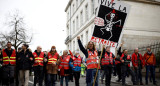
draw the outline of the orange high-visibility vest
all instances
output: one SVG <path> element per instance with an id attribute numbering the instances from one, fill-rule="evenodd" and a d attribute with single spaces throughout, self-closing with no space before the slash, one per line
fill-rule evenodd
<path id="1" fill-rule="evenodd" d="M 73 61 L 73 65 L 75 66 L 77 66 L 81 67 L 81 63 L 82 61 L 80 55 L 79 55 L 77 59 L 76 57 Z"/>
<path id="2" fill-rule="evenodd" d="M 49 51 L 48 56 L 48 64 L 56 64 L 58 57 L 58 53 L 55 53 L 52 57 L 52 55 Z"/>
<path id="3" fill-rule="evenodd" d="M 106 51 L 105 55 L 105 58 L 102 58 L 101 64 L 104 65 L 109 65 L 109 64 L 113 65 L 113 59 L 111 51 L 109 57 Z"/>
<path id="4" fill-rule="evenodd" d="M 131 59 L 130 55 L 127 55 L 127 60 L 131 60 Z M 124 54 L 122 54 L 120 60 L 123 60 Z M 130 64 L 128 62 L 128 67 L 130 67 Z"/>
<path id="5" fill-rule="evenodd" d="M 93 51 L 95 52 L 93 53 L 90 51 L 88 51 L 88 58 L 86 60 L 87 69 L 91 69 L 98 68 L 98 64 L 99 60 L 97 51 Z M 100 70 L 100 65 L 99 68 Z"/>
<path id="6" fill-rule="evenodd" d="M 3 63 L 6 65 L 11 64 L 12 65 L 16 65 L 16 52 L 17 51 L 13 50 L 11 55 L 9 59 L 9 57 L 5 51 L 5 50 L 4 48 L 2 52 L 3 56 Z"/>
<path id="7" fill-rule="evenodd" d="M 64 60 L 61 55 L 60 59 L 61 61 L 61 62 L 59 66 L 59 70 L 60 69 L 64 68 L 65 70 L 69 69 L 69 64 L 70 56 L 68 55 Z"/>
<path id="8" fill-rule="evenodd" d="M 37 65 L 44 66 L 43 63 L 44 57 L 44 53 L 42 51 L 39 56 L 38 56 L 36 52 L 34 52 L 33 55 L 35 59 L 35 62 L 38 62 L 33 64 L 35 65 L 32 66 L 39 66 Z"/>

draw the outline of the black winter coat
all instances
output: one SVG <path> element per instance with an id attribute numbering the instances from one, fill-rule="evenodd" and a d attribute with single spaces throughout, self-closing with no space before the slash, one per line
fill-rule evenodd
<path id="1" fill-rule="evenodd" d="M 18 57 L 17 60 L 18 58 L 17 62 L 19 66 L 19 69 L 22 70 L 30 70 L 34 62 L 34 60 L 32 52 L 27 49 L 25 53 L 24 54 L 24 50 L 22 50 L 18 55 Z M 30 60 L 30 58 L 33 58 L 33 61 Z"/>

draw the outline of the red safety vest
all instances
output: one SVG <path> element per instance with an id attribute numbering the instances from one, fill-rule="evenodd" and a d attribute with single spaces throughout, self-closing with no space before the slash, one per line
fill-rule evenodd
<path id="1" fill-rule="evenodd" d="M 132 56 L 132 63 L 134 67 L 139 65 L 138 64 L 139 60 L 140 60 L 142 65 L 144 65 L 144 61 L 141 54 L 138 53 L 139 57 L 139 58 L 138 60 L 137 54 L 133 53 Z"/>
<path id="2" fill-rule="evenodd" d="M 111 51 L 109 57 L 106 51 L 105 55 L 105 58 L 102 58 L 101 64 L 104 65 L 109 65 L 109 64 L 113 65 L 113 59 Z"/>
<path id="3" fill-rule="evenodd" d="M 64 60 L 64 57 L 63 59 L 61 55 L 60 59 L 61 61 L 59 62 L 61 62 L 59 66 L 59 70 L 60 69 L 64 68 L 65 70 L 69 69 L 69 64 L 70 56 L 68 55 Z"/>
<path id="4" fill-rule="evenodd" d="M 127 60 L 131 60 L 131 59 L 130 55 L 127 55 Z M 120 60 L 123 60 L 124 54 L 122 54 Z M 128 63 L 128 67 L 130 67 L 130 63 Z"/>
<path id="5" fill-rule="evenodd" d="M 78 58 L 74 58 L 73 60 L 73 64 L 74 66 L 78 66 L 81 67 L 81 63 L 82 61 L 80 56 L 79 54 Z"/>
<path id="6" fill-rule="evenodd" d="M 95 52 L 93 53 L 90 51 L 88 51 L 88 58 L 86 60 L 87 69 L 91 69 L 98 68 L 98 64 L 99 60 L 97 51 L 93 51 Z M 100 70 L 100 65 L 99 68 Z"/>
<path id="7" fill-rule="evenodd" d="M 33 55 L 35 59 L 35 64 L 34 62 L 33 66 L 39 66 L 37 65 L 44 66 L 43 64 L 44 58 L 44 53 L 42 51 L 39 56 L 38 56 L 36 52 L 34 52 Z"/>
<path id="8" fill-rule="evenodd" d="M 115 60 L 115 63 L 116 65 L 122 63 L 119 61 Z"/>
<path id="9" fill-rule="evenodd" d="M 55 53 L 52 57 L 52 55 L 49 51 L 48 56 L 48 64 L 56 64 L 58 57 L 58 53 Z"/>
<path id="10" fill-rule="evenodd" d="M 16 65 L 16 52 L 17 51 L 13 50 L 11 55 L 9 59 L 9 57 L 5 51 L 5 50 L 4 48 L 2 52 L 3 56 L 3 64 L 7 65 L 10 64 L 12 65 Z"/>

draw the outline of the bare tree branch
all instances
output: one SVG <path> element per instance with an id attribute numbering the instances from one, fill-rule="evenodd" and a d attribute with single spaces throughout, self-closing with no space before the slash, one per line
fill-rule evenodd
<path id="1" fill-rule="evenodd" d="M 7 33 L 0 33 L 0 45 L 3 49 L 8 41 L 12 42 L 13 45 L 16 50 L 17 50 L 18 47 L 23 43 L 29 43 L 31 42 L 33 37 L 31 35 L 31 37 L 26 33 L 27 31 L 24 21 L 24 17 L 21 16 L 18 10 L 16 10 L 16 12 L 12 15 L 10 15 L 8 20 L 9 20 L 6 24 L 11 28 L 13 29 L 9 32 Z"/>

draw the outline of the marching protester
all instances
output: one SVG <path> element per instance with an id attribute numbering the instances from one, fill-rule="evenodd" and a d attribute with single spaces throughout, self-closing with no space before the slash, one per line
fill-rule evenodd
<path id="1" fill-rule="evenodd" d="M 154 85 L 156 85 L 155 74 L 155 70 L 156 60 L 155 56 L 153 52 L 151 52 L 151 48 L 147 48 L 147 52 L 145 53 L 143 59 L 144 57 L 146 68 L 146 85 L 148 85 L 148 81 L 149 71 L 150 71 L 153 82 Z"/>
<path id="2" fill-rule="evenodd" d="M 16 71 L 15 76 L 16 82 L 16 86 L 19 86 L 19 65 L 17 60 L 16 62 Z M 20 47 L 19 47 L 17 52 L 17 56 L 18 58 L 18 54 L 21 52 L 22 48 Z"/>
<path id="3" fill-rule="evenodd" d="M 2 59 L 0 58 L 0 76 L 4 75 L 1 73 L 3 73 L 2 68 Z M 2 53 L 2 49 L 0 47 L 0 56 L 1 58 Z M 2 85 L 2 77 L 0 77 L 0 85 Z"/>
<path id="4" fill-rule="evenodd" d="M 31 51 L 27 48 L 30 47 L 26 44 L 23 44 L 22 46 L 22 50 L 18 55 L 18 62 L 19 66 L 20 78 L 20 86 L 28 86 L 29 78 L 29 71 L 31 68 L 32 63 L 34 62 L 34 58 Z"/>
<path id="5" fill-rule="evenodd" d="M 113 62 L 115 58 L 114 54 L 110 51 L 110 47 L 108 46 L 107 46 L 105 51 L 104 51 L 102 55 L 104 55 L 102 57 L 101 64 L 104 68 L 105 76 L 105 84 L 106 86 L 110 86 L 111 82 L 111 78 L 112 72 Z"/>
<path id="6" fill-rule="evenodd" d="M 103 65 L 101 65 L 101 70 L 100 75 L 101 79 L 101 83 L 104 84 L 104 82 L 103 82 L 105 77 L 105 73 Z"/>
<path id="7" fill-rule="evenodd" d="M 44 52 L 43 54 L 41 46 L 39 46 L 38 45 L 37 50 L 34 51 L 33 54 L 35 60 L 34 61 L 33 67 L 34 73 L 34 86 L 36 86 L 37 82 L 39 85 L 40 86 L 42 86 L 43 79 L 44 77 L 43 78 L 43 73 L 44 59 L 46 63 Z"/>
<path id="8" fill-rule="evenodd" d="M 122 45 L 123 47 L 123 43 L 122 43 L 119 48 L 118 53 L 118 55 L 122 56 L 120 58 L 121 63 L 122 62 L 121 68 L 122 78 L 122 86 L 125 86 L 126 85 L 125 81 L 126 82 L 125 78 L 126 80 L 126 73 L 130 72 L 129 73 L 131 74 L 132 78 L 133 85 L 136 85 L 135 76 L 134 72 L 133 71 L 132 69 L 131 71 L 130 64 L 131 59 L 130 55 L 127 54 L 128 50 L 127 52 L 127 49 L 124 49 L 122 53 L 121 50 Z"/>
<path id="9" fill-rule="evenodd" d="M 73 72 L 72 67 L 69 66 L 69 74 L 70 72 L 69 77 L 69 82 L 74 82 L 73 79 Z M 71 54 L 67 54 L 71 57 L 72 57 Z M 70 60 L 71 60 L 71 59 L 70 58 Z"/>
<path id="10" fill-rule="evenodd" d="M 84 76 L 86 67 L 85 64 L 85 60 L 84 62 L 82 58 L 81 69 L 81 76 L 84 77 L 85 75 Z"/>
<path id="11" fill-rule="evenodd" d="M 98 53 L 93 42 L 90 41 L 87 46 L 87 49 L 84 48 L 80 40 L 80 39 L 79 35 L 77 38 L 79 47 L 80 49 L 86 57 L 86 63 L 87 67 L 86 80 L 87 86 L 93 86 L 94 80 L 95 77 L 96 79 L 95 86 L 98 86 L 99 76 L 99 70 L 96 78 L 95 76 L 97 71 L 99 59 L 98 57 Z"/>
<path id="12" fill-rule="evenodd" d="M 121 62 L 119 60 L 115 60 L 116 71 L 117 71 L 118 78 L 117 82 L 120 82 L 122 78 L 121 71 Z M 117 57 L 117 59 L 120 59 L 120 57 Z"/>
<path id="13" fill-rule="evenodd" d="M 81 70 L 81 65 L 82 61 L 81 57 L 79 53 L 79 51 L 76 51 L 74 56 L 72 55 L 71 54 L 72 57 L 70 61 L 70 66 L 72 67 L 73 73 L 75 80 L 75 86 L 79 86 L 79 82 Z M 70 53 L 71 53 L 71 52 L 70 51 Z"/>
<path id="14" fill-rule="evenodd" d="M 132 55 L 132 62 L 135 74 L 136 78 L 134 79 L 136 79 L 136 83 L 142 85 L 143 85 L 142 78 L 142 68 L 144 68 L 144 62 L 141 54 L 138 52 L 138 48 L 137 47 L 134 51 L 134 53 Z M 140 80 L 140 81 L 139 82 L 139 80 Z"/>
<path id="15" fill-rule="evenodd" d="M 3 72 L 2 74 L 4 74 L 1 76 L 3 80 L 3 85 L 10 86 L 14 86 L 14 76 L 15 72 L 16 58 L 16 50 L 11 48 L 12 45 L 11 42 L 7 42 L 7 48 L 2 50 L 2 55 L 1 53 L 0 59 L 2 60 Z"/>
<path id="16" fill-rule="evenodd" d="M 43 70 L 44 80 L 44 85 L 47 86 L 47 69 L 46 68 L 47 62 L 44 62 Z M 47 58 L 48 52 L 47 51 L 43 51 L 45 58 Z M 44 58 L 44 60 L 45 60 L 45 59 Z"/>
<path id="17" fill-rule="evenodd" d="M 59 62 L 60 58 L 59 60 L 59 55 L 56 50 L 56 47 L 54 46 L 52 46 L 50 52 L 48 52 L 48 56 L 47 57 L 48 61 L 46 66 L 47 72 L 47 86 L 56 86 L 56 82 L 55 84 L 56 80 L 56 76 L 58 72 L 58 66 Z"/>
<path id="18" fill-rule="evenodd" d="M 59 66 L 61 79 L 60 80 L 60 86 L 63 86 L 63 80 L 65 77 L 65 80 L 66 86 L 68 86 L 69 74 L 70 74 L 69 71 L 69 67 L 70 55 L 68 55 L 68 51 L 66 49 L 65 51 L 64 49 L 63 54 L 60 58 L 60 65 Z"/>

